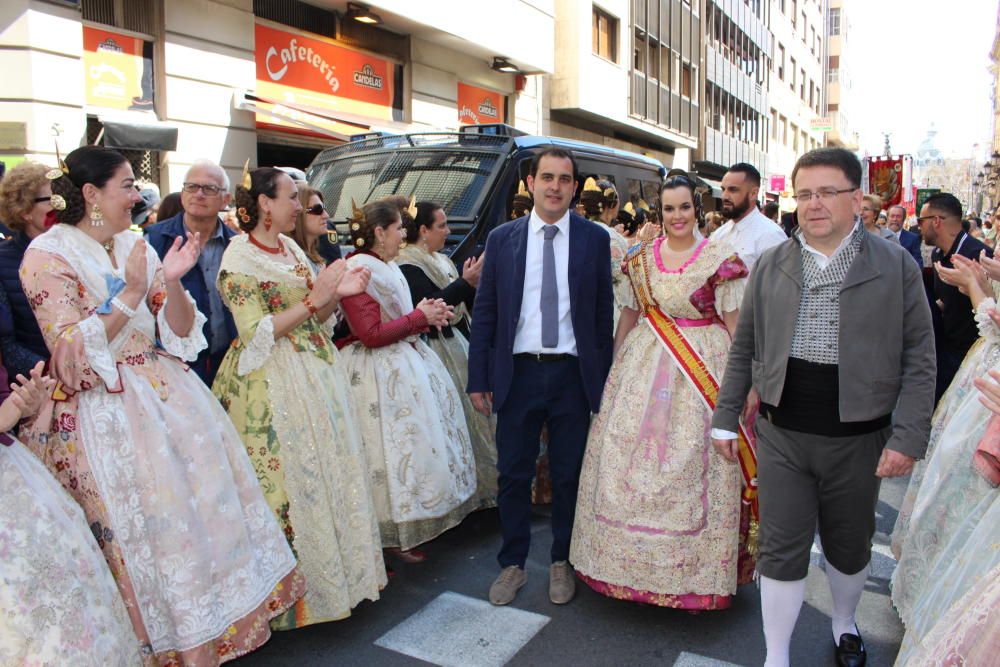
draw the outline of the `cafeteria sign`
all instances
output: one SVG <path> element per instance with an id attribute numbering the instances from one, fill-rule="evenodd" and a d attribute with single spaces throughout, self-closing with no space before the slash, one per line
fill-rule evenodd
<path id="1" fill-rule="evenodd" d="M 85 77 L 85 97 L 87 105 L 106 108 L 126 110 L 152 110 L 153 83 L 152 45 L 140 38 L 85 25 L 83 29 L 83 61 Z M 143 91 L 143 80 L 147 83 L 148 91 Z"/>
<path id="2" fill-rule="evenodd" d="M 321 113 L 346 114 L 375 120 L 402 121 L 402 99 L 397 84 L 401 81 L 402 67 L 390 61 L 346 48 L 326 39 L 274 27 L 257 22 L 255 28 L 256 96 L 274 103 Z M 258 113 L 258 122 L 273 124 L 274 120 L 262 118 Z"/>
<path id="3" fill-rule="evenodd" d="M 460 124 L 479 124 L 500 123 L 504 122 L 503 96 L 499 93 L 458 82 L 457 97 L 458 119 Z"/>

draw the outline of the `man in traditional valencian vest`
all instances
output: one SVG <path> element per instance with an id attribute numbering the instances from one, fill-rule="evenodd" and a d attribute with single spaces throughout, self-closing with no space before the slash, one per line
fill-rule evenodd
<path id="1" fill-rule="evenodd" d="M 800 229 L 789 239 L 761 255 L 751 274 L 712 423 L 713 444 L 736 466 L 736 434 L 739 416 L 751 385 L 760 393 L 761 413 L 757 421 L 761 598 L 768 667 L 788 666 L 790 641 L 803 599 L 811 545 L 818 524 L 833 601 L 832 636 L 837 665 L 853 667 L 866 664 L 866 651 L 854 618 L 869 566 L 880 478 L 906 475 L 927 447 L 935 386 L 935 357 L 930 313 L 918 266 L 901 246 L 867 232 L 858 217 L 861 205 L 861 166 L 855 155 L 843 149 L 821 148 L 802 155 L 792 173 Z"/>

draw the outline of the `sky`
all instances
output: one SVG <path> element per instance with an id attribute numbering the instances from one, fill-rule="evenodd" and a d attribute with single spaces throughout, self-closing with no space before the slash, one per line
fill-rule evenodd
<path id="1" fill-rule="evenodd" d="M 932 124 L 938 132 L 936 145 L 946 157 L 972 157 L 975 143 L 981 144 L 975 154 L 981 159 L 987 154 L 992 135 L 991 73 L 989 55 L 996 32 L 998 0 L 845 0 L 845 12 L 849 14 L 847 45 L 851 52 L 850 62 L 852 85 L 849 105 L 851 123 L 860 136 L 860 151 L 877 155 L 883 152 L 883 132 L 889 132 L 892 151 L 897 154 L 915 152 Z"/>

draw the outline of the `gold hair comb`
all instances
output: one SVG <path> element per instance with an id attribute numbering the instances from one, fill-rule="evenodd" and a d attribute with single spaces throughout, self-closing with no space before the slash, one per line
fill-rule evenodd
<path id="1" fill-rule="evenodd" d="M 585 182 L 584 187 L 584 191 L 595 191 L 599 192 L 601 191 L 593 177 L 588 177 Z"/>
<path id="2" fill-rule="evenodd" d="M 249 170 L 249 157 L 245 163 L 242 173 L 241 180 L 241 186 L 250 191 L 252 187 L 252 181 L 251 176 Z"/>

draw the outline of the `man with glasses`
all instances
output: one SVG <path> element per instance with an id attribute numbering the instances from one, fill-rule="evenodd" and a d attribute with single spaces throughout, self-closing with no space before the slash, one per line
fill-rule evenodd
<path id="1" fill-rule="evenodd" d="M 762 254 L 750 276 L 712 422 L 713 446 L 735 466 L 737 462 L 736 432 L 739 418 L 751 386 L 759 392 L 762 413 L 756 423 L 760 516 L 758 565 L 767 667 L 788 666 L 790 641 L 804 597 L 811 548 L 818 525 L 832 598 L 832 640 L 837 666 L 864 666 L 867 654 L 854 617 L 867 578 L 880 478 L 906 475 L 927 447 L 934 388 L 934 356 L 930 313 L 919 270 L 901 246 L 880 241 L 860 223 L 862 165 L 849 150 L 822 147 L 802 155 L 792 172 L 800 228 L 793 237 Z"/>
<path id="2" fill-rule="evenodd" d="M 937 380 L 935 401 L 939 400 L 950 384 L 968 351 L 978 338 L 979 334 L 970 299 L 957 288 L 944 282 L 935 270 L 933 281 L 933 299 L 940 313 L 940 322 L 935 334 L 937 358 Z M 931 258 L 933 266 L 939 264 L 946 268 L 953 268 L 951 259 L 956 253 L 977 262 L 981 253 L 985 251 L 989 257 L 993 256 L 992 250 L 963 229 L 962 204 L 953 194 L 941 192 L 931 195 L 922 206 L 917 222 L 920 235 L 927 244 L 935 247 Z"/>
<path id="3" fill-rule="evenodd" d="M 218 164 L 204 160 L 195 162 L 189 169 L 184 179 L 181 194 L 183 212 L 145 229 L 147 240 L 162 259 L 177 238 L 186 239 L 187 232 L 200 233 L 203 245 L 203 249 L 197 263 L 181 280 L 182 284 L 195 300 L 198 310 L 208 318 L 203 330 L 209 346 L 200 353 L 192 368 L 207 385 L 211 386 L 218 368 L 231 342 L 238 334 L 231 315 L 224 305 L 217 289 L 216 282 L 223 254 L 230 240 L 236 233 L 225 225 L 220 215 L 230 201 L 228 176 Z"/>
<path id="4" fill-rule="evenodd" d="M 748 163 L 738 163 L 731 166 L 722 179 L 722 199 L 723 205 L 721 211 L 727 222 L 712 234 L 713 240 L 727 239 L 750 270 L 758 258 L 765 250 L 784 241 L 786 236 L 782 229 L 760 211 L 757 206 L 761 179 L 759 171 Z"/>

